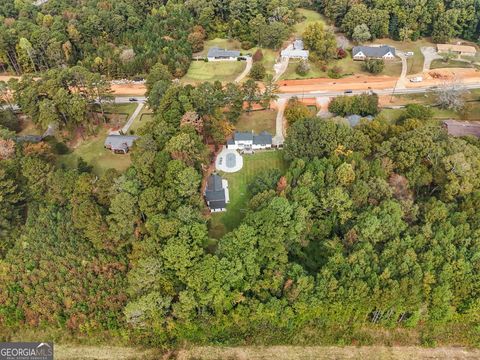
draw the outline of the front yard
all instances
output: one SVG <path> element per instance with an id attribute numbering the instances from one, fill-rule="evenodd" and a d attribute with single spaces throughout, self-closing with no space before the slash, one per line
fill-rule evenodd
<path id="1" fill-rule="evenodd" d="M 248 191 L 248 185 L 255 177 L 259 172 L 269 169 L 280 169 L 283 174 L 286 171 L 287 165 L 283 158 L 283 151 L 264 151 L 251 155 L 247 155 L 243 156 L 243 168 L 238 172 L 229 174 L 221 173 L 221 176 L 229 181 L 229 188 L 230 202 L 227 206 L 227 211 L 222 213 L 213 213 L 209 225 L 209 233 L 211 237 L 216 239 L 220 238 L 228 232 L 234 229 L 239 225 L 245 214 L 247 209 L 247 204 L 250 198 Z"/>
<path id="2" fill-rule="evenodd" d="M 236 78 L 245 69 L 246 63 L 245 61 L 224 61 L 206 62 L 201 60 L 199 61 L 192 61 L 192 62 L 186 75 L 180 80 L 184 83 L 194 84 L 196 83 L 208 81 L 213 82 L 217 80 L 223 82 L 233 82 Z"/>

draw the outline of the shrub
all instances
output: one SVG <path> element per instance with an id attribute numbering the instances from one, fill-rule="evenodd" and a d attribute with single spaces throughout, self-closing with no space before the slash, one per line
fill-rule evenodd
<path id="1" fill-rule="evenodd" d="M 346 57 L 347 57 L 347 52 L 342 48 L 337 48 L 337 56 L 336 54 L 337 59 L 342 59 Z"/>
<path id="2" fill-rule="evenodd" d="M 338 66 L 335 66 L 328 70 L 327 75 L 331 78 L 332 78 L 336 79 L 341 78 L 343 69 L 342 68 Z"/>
<path id="3" fill-rule="evenodd" d="M 367 59 L 364 63 L 364 69 L 369 72 L 373 74 L 378 74 L 382 72 L 384 70 L 385 64 L 383 59 Z"/>
<path id="4" fill-rule="evenodd" d="M 301 61 L 296 68 L 296 73 L 301 76 L 305 76 L 310 70 L 310 66 L 307 60 L 302 60 Z"/>
<path id="5" fill-rule="evenodd" d="M 258 62 L 257 62 L 253 64 L 251 69 L 250 72 L 249 77 L 255 80 L 261 80 L 265 77 L 266 73 L 266 70 L 263 64 Z"/>
<path id="6" fill-rule="evenodd" d="M 430 108 L 426 106 L 419 104 L 409 104 L 406 106 L 405 113 L 405 118 L 408 119 L 412 119 L 427 120 L 433 117 L 433 110 Z"/>
<path id="7" fill-rule="evenodd" d="M 311 114 L 309 110 L 306 105 L 300 102 L 297 97 L 294 97 L 289 100 L 285 109 L 285 117 L 287 121 L 290 125 L 298 121 L 311 117 Z"/>
<path id="8" fill-rule="evenodd" d="M 241 48 L 244 50 L 248 50 L 252 48 L 255 45 L 250 41 L 243 41 L 241 44 Z"/>
<path id="9" fill-rule="evenodd" d="M 2 126 L 6 128 L 11 131 L 17 132 L 20 131 L 20 124 L 15 114 L 10 110 L 1 110 L 0 108 L 0 126 Z"/>
<path id="10" fill-rule="evenodd" d="M 263 58 L 263 53 L 261 49 L 259 49 L 253 54 L 252 58 L 253 62 L 257 62 L 262 60 Z"/>
<path id="11" fill-rule="evenodd" d="M 333 99 L 329 104 L 328 108 L 330 112 L 336 115 L 343 116 L 354 114 L 357 114 L 363 116 L 372 115 L 376 115 L 378 112 L 378 96 L 375 94 L 360 94 L 362 95 L 348 96 L 339 96 Z"/>

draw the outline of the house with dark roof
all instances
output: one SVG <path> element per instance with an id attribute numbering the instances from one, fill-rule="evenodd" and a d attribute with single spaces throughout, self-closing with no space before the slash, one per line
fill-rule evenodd
<path id="1" fill-rule="evenodd" d="M 213 47 L 209 49 L 207 56 L 208 61 L 236 61 L 240 56 L 240 51 L 234 50 L 221 49 L 217 47 Z"/>
<path id="2" fill-rule="evenodd" d="M 383 45 L 381 46 L 355 46 L 352 50 L 352 58 L 355 60 L 378 59 L 391 60 L 395 59 L 396 52 L 394 47 Z"/>
<path id="3" fill-rule="evenodd" d="M 108 135 L 105 141 L 104 146 L 106 148 L 117 154 L 124 154 L 128 153 L 130 149 L 133 145 L 134 141 L 138 139 L 138 136 L 115 135 Z"/>
<path id="4" fill-rule="evenodd" d="M 229 198 L 228 181 L 222 178 L 217 174 L 213 174 L 208 177 L 207 184 L 204 194 L 205 199 L 208 206 L 212 212 L 219 212 L 226 211 L 226 206 L 229 202 Z"/>
<path id="5" fill-rule="evenodd" d="M 43 136 L 39 135 L 22 135 L 16 137 L 16 141 L 20 143 L 24 142 L 27 143 L 38 143 L 42 141 L 43 140 Z"/>
<path id="6" fill-rule="evenodd" d="M 347 116 L 346 119 L 351 127 L 354 127 L 358 125 L 362 119 L 365 119 L 369 121 L 373 120 L 373 116 L 369 115 L 364 117 L 360 115 L 354 114 Z"/>
<path id="7" fill-rule="evenodd" d="M 244 131 L 236 131 L 233 136 L 233 138 L 227 141 L 227 148 L 235 150 L 257 150 L 271 148 L 272 146 L 272 136 L 269 132 L 264 131 L 257 135 L 252 132 Z"/>
<path id="8" fill-rule="evenodd" d="M 443 123 L 443 127 L 445 128 L 449 135 L 457 137 L 466 136 L 474 136 L 480 138 L 480 124 L 476 122 L 465 121 L 449 120 L 445 120 Z"/>

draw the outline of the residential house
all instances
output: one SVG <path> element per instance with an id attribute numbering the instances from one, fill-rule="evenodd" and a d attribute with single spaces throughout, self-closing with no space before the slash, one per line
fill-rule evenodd
<path id="1" fill-rule="evenodd" d="M 217 47 L 214 47 L 210 48 L 207 55 L 208 61 L 236 61 L 240 56 L 240 51 L 234 50 L 221 49 Z"/>
<path id="2" fill-rule="evenodd" d="M 208 206 L 212 212 L 219 212 L 226 211 L 226 206 L 229 202 L 229 196 L 228 181 L 222 178 L 217 174 L 212 174 L 208 179 L 206 189 L 204 195 L 206 202 Z"/>
<path id="3" fill-rule="evenodd" d="M 236 131 L 233 136 L 233 138 L 227 141 L 227 148 L 237 150 L 247 150 L 245 151 L 254 150 L 267 149 L 272 147 L 272 136 L 269 132 L 264 131 L 257 135 L 252 132 L 244 132 Z"/>
<path id="4" fill-rule="evenodd" d="M 281 57 L 283 58 L 294 59 L 300 59 L 307 60 L 309 56 L 309 51 L 304 49 L 304 44 L 302 40 L 297 39 L 294 42 L 285 49 L 281 51 Z"/>
<path id="5" fill-rule="evenodd" d="M 356 60 L 377 59 L 392 60 L 395 58 L 396 53 L 395 48 L 385 45 L 380 46 L 355 46 L 352 50 L 352 59 Z"/>
<path id="6" fill-rule="evenodd" d="M 365 119 L 369 121 L 373 120 L 373 116 L 369 115 L 364 117 L 356 114 L 353 114 L 346 117 L 346 119 L 352 128 L 353 127 L 354 127 L 360 123 L 361 119 Z"/>
<path id="7" fill-rule="evenodd" d="M 457 137 L 466 136 L 471 136 L 480 137 L 480 123 L 474 122 L 464 121 L 450 120 L 446 120 L 443 122 L 443 126 L 447 131 L 449 135 Z"/>
<path id="8" fill-rule="evenodd" d="M 24 142 L 27 143 L 38 143 L 42 141 L 43 140 L 43 136 L 39 135 L 22 135 L 16 137 L 16 141 L 20 143 Z"/>
<path id="9" fill-rule="evenodd" d="M 437 49 L 438 53 L 445 53 L 452 52 L 458 55 L 475 56 L 477 51 L 475 47 L 473 46 L 460 45 L 446 44 L 437 44 Z"/>
<path id="10" fill-rule="evenodd" d="M 134 141 L 138 139 L 138 136 L 115 135 L 108 135 L 103 146 L 115 153 L 124 154 L 128 153 L 130 149 L 133 145 Z"/>

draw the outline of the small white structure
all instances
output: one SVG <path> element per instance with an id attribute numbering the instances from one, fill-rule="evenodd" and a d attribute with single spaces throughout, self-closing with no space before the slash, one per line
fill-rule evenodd
<path id="1" fill-rule="evenodd" d="M 303 41 L 298 39 L 293 42 L 293 46 L 292 44 L 290 45 L 285 49 L 281 51 L 281 57 L 283 58 L 294 59 L 300 59 L 307 60 L 309 55 L 309 51 L 304 49 L 304 45 Z"/>
<path id="2" fill-rule="evenodd" d="M 208 61 L 237 61 L 237 60 L 240 56 L 240 51 L 234 50 L 221 49 L 217 47 L 213 47 L 211 48 L 210 48 L 207 55 Z"/>
<path id="3" fill-rule="evenodd" d="M 394 60 L 396 52 L 394 47 L 383 45 L 381 46 L 355 46 L 352 50 L 352 58 L 355 60 L 360 60 L 362 61 L 368 59 L 375 59 Z"/>
<path id="4" fill-rule="evenodd" d="M 243 150 L 248 151 L 255 150 L 268 149 L 272 147 L 272 136 L 269 132 L 264 131 L 257 135 L 252 132 L 243 132 L 235 131 L 233 138 L 227 141 L 227 149 L 238 150 Z"/>
<path id="5" fill-rule="evenodd" d="M 207 186 L 204 195 L 207 204 L 211 211 L 212 212 L 221 212 L 226 211 L 226 206 L 229 202 L 229 196 L 228 181 L 222 178 L 217 174 L 211 174 L 207 181 Z"/>

